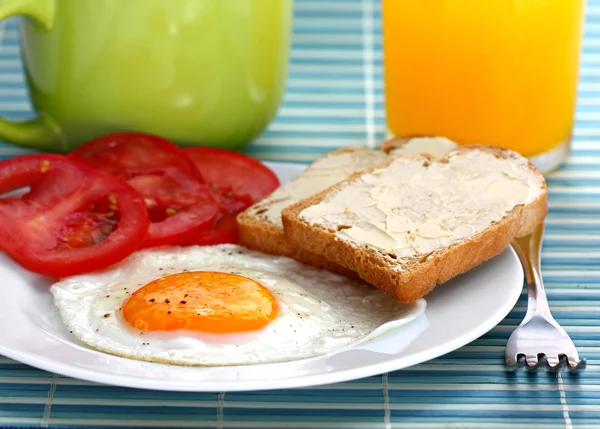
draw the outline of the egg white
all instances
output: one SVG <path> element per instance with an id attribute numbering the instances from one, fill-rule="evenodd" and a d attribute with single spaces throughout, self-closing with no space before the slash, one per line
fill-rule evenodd
<path id="1" fill-rule="evenodd" d="M 137 252 L 109 270 L 67 278 L 54 284 L 50 289 L 65 325 L 80 341 L 97 350 L 124 357 L 161 363 L 210 366 L 251 364 L 286 361 L 322 355 L 346 349 L 364 342 L 417 318 L 425 310 L 425 300 L 420 300 L 412 304 L 399 303 L 375 288 L 326 271 L 302 264 L 288 258 L 270 256 L 235 245 L 217 245 L 147 250 Z M 253 279 L 267 288 L 279 302 L 278 317 L 261 330 L 248 333 L 219 335 L 187 331 L 144 333 L 129 326 L 122 318 L 120 309 L 131 293 L 155 279 L 184 271 L 216 271 L 236 274 Z"/>

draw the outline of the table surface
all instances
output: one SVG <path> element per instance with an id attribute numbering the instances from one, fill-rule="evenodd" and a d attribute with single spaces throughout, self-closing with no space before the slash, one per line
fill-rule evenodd
<path id="1" fill-rule="evenodd" d="M 506 373 L 502 357 L 508 336 L 525 315 L 525 293 L 511 313 L 499 326 L 470 345 L 432 361 L 404 370 L 347 383 L 316 388 L 248 393 L 208 394 L 168 393 L 102 386 L 62 377 L 29 367 L 0 356 L 0 425 L 20 427 L 146 427 L 338 429 L 443 428 L 576 428 L 600 428 L 600 0 L 589 0 L 573 152 L 567 164 L 548 177 L 550 208 L 543 258 L 543 271 L 552 312 L 590 362 L 586 372 L 578 376 L 567 375 Z M 277 118 L 248 151 L 263 160 L 310 161 L 326 152 L 343 145 L 377 146 L 385 136 L 381 65 L 380 8 L 378 0 L 296 0 L 292 55 L 286 96 Z M 0 115 L 15 118 L 30 117 L 31 111 L 23 80 L 15 21 L 8 21 L 0 32 Z M 25 153 L 21 149 L 0 144 L 0 158 Z"/>

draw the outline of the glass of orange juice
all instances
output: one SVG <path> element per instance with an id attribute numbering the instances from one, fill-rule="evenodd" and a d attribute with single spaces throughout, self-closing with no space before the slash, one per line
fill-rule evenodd
<path id="1" fill-rule="evenodd" d="M 443 136 L 462 144 L 491 144 L 512 149 L 530 158 L 543 173 L 558 167 L 568 155 L 574 119 L 585 0 L 382 0 L 384 63 L 386 115 L 388 131 L 395 136 Z"/>

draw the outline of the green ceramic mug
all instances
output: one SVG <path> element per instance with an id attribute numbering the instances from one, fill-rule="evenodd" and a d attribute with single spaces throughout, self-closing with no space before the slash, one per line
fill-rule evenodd
<path id="1" fill-rule="evenodd" d="M 14 144 L 46 151 L 66 151 L 100 135 L 121 131 L 138 131 L 160 135 L 182 145 L 202 145 L 238 149 L 261 133 L 273 118 L 281 101 L 286 79 L 290 37 L 292 0 L 0 0 L 0 19 L 22 14 L 20 37 L 27 82 L 32 103 L 38 115 L 35 120 L 19 123 L 0 119 L 0 139 Z"/>

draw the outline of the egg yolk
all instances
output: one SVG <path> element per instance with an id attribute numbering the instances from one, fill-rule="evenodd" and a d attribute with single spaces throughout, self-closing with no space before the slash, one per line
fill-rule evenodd
<path id="1" fill-rule="evenodd" d="M 144 331 L 192 330 L 209 333 L 231 333 L 251 331 L 264 327 L 277 316 L 277 301 L 266 288 L 254 280 L 233 274 L 217 272 L 186 272 L 170 275 L 150 282 L 133 293 L 122 308 L 123 318 L 134 328 Z"/>

